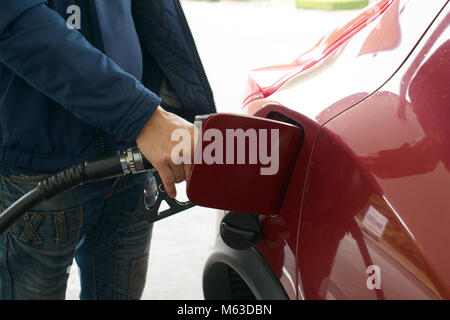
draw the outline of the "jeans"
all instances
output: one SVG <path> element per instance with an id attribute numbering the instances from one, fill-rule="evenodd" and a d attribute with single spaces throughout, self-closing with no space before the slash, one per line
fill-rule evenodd
<path id="1" fill-rule="evenodd" d="M 147 188 L 146 201 L 152 203 L 155 199 L 157 191 L 154 179 L 149 173 L 123 177 L 84 185 L 57 196 L 36 206 L 9 228 L 0 238 L 0 299 L 64 299 L 70 267 L 75 257 L 79 270 L 81 285 L 80 299 L 140 299 L 145 285 L 152 226 L 145 218 L 142 203 L 143 189 Z M 44 176 L 36 177 L 10 176 L 0 177 L 0 210 L 3 210 L 25 193 L 33 189 Z"/>

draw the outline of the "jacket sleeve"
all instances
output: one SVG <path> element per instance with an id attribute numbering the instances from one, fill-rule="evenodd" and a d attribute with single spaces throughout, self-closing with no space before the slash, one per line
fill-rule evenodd
<path id="1" fill-rule="evenodd" d="M 91 45 L 77 30 L 69 30 L 64 19 L 46 5 L 44 0 L 0 0 L 0 62 L 8 67 L 17 75 L 41 92 L 62 105 L 84 122 L 92 126 L 100 128 L 124 141 L 132 141 L 160 103 L 161 99 L 143 86 L 140 82 Z"/>

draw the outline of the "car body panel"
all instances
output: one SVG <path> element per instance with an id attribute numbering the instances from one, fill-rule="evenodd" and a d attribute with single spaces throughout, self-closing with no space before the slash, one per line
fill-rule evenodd
<path id="1" fill-rule="evenodd" d="M 337 28 L 324 37 L 311 49 L 304 53 L 293 62 L 285 65 L 262 68 L 251 71 L 249 75 L 248 84 L 250 93 L 244 101 L 244 106 L 255 99 L 266 98 L 281 88 L 287 82 L 297 76 L 315 67 L 337 50 L 357 33 L 369 25 L 387 10 L 394 2 L 394 0 L 380 0 L 372 6 L 365 9 L 353 19 L 343 26 Z"/>
<path id="2" fill-rule="evenodd" d="M 423 299 L 450 298 L 450 259 L 447 246 L 450 241 L 450 216 L 448 212 L 450 205 L 450 107 L 450 14 L 448 8 L 438 19 L 413 54 L 394 77 L 377 92 L 353 108 L 343 113 L 328 123 L 321 129 L 314 153 L 308 178 L 308 190 L 302 213 L 298 254 L 306 299 Z M 366 282 L 370 275 L 366 269 L 372 265 L 379 266 L 382 282 L 381 290 L 369 289 Z"/>
<path id="3" fill-rule="evenodd" d="M 294 111 L 275 104 L 267 103 L 256 115 L 266 117 L 273 111 L 277 111 L 301 124 L 304 129 L 304 139 L 288 184 L 281 208 L 277 215 L 269 217 L 262 217 L 262 239 L 257 245 L 258 249 L 266 259 L 277 276 L 282 282 L 288 295 L 292 299 L 296 299 L 297 295 L 297 283 L 296 256 L 298 224 L 300 220 L 300 210 L 303 198 L 298 196 L 303 194 L 304 183 L 309 163 L 309 158 L 314 145 L 314 141 L 319 129 L 316 124 L 309 119 Z"/>
<path id="4" fill-rule="evenodd" d="M 384 13 L 346 42 L 342 43 L 336 51 L 324 59 L 315 67 L 291 79 L 275 92 L 265 98 L 296 111 L 322 125 L 331 119 L 369 96 L 384 84 L 398 69 L 414 48 L 440 10 L 445 4 L 447 0 L 415 1 L 395 0 Z M 248 114 L 255 114 L 260 107 L 260 103 L 248 104 Z M 260 69 L 259 73 L 265 73 L 270 76 L 273 68 Z M 274 80 L 279 78 L 275 75 Z"/>
<path id="5" fill-rule="evenodd" d="M 310 68 L 295 75 L 273 91 L 259 79 L 274 76 L 272 83 L 276 84 L 280 77 L 294 70 L 294 64 L 260 69 L 251 74 L 250 88 L 269 88 L 261 97 L 245 105 L 249 115 L 265 117 L 276 110 L 304 128 L 304 140 L 288 184 L 281 208 L 277 215 L 261 217 L 262 237 L 256 247 L 279 280 L 290 299 L 450 299 L 450 260 L 447 246 L 450 241 L 450 128 L 449 124 L 450 114 L 450 42 L 449 37 L 450 7 L 447 0 L 418 1 L 393 0 L 385 11 L 341 43 L 339 47 Z M 375 287 L 373 275 L 380 275 L 380 287 Z"/>
<path id="6" fill-rule="evenodd" d="M 283 201 L 286 186 L 303 141 L 303 129 L 298 126 L 285 122 L 233 114 L 219 113 L 208 116 L 200 126 L 201 132 L 197 134 L 203 138 L 197 140 L 195 156 L 195 164 L 192 168 L 186 190 L 190 200 L 197 205 L 251 214 L 270 215 L 277 213 Z M 276 144 L 277 153 L 273 151 L 275 147 L 264 150 L 262 146 Z M 239 181 L 239 185 L 227 183 L 230 181 Z M 245 144 L 250 150 L 246 151 Z M 210 177 L 207 181 L 203 177 Z"/>

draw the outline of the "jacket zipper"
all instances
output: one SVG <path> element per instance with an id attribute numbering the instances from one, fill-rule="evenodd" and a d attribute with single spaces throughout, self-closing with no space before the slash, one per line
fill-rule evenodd
<path id="1" fill-rule="evenodd" d="M 182 4 L 180 0 L 176 0 L 177 8 L 180 14 L 183 25 L 184 30 L 188 36 L 194 49 L 196 59 L 201 71 L 203 85 L 207 90 L 208 97 L 210 102 L 213 106 L 216 112 L 216 108 L 215 99 L 206 73 L 197 48 L 194 37 L 189 27 L 185 13 L 183 9 Z"/>
<path id="2" fill-rule="evenodd" d="M 95 47 L 96 47 L 96 43 L 94 30 L 92 24 L 92 13 L 90 7 L 89 0 L 84 0 L 83 2 L 86 11 L 87 25 L 88 30 L 87 34 L 87 38 L 90 43 Z M 98 129 L 99 137 L 99 148 L 100 154 L 102 154 L 106 153 L 105 134 L 103 130 L 102 129 Z"/>
<path id="3" fill-rule="evenodd" d="M 89 0 L 83 0 L 83 2 L 86 12 L 88 33 L 87 34 L 88 41 L 94 46 L 95 46 L 95 36 L 92 24 L 92 13 L 90 9 L 90 7 Z"/>

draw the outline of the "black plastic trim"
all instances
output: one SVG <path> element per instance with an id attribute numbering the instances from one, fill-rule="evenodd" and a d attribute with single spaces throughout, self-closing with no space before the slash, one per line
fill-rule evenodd
<path id="1" fill-rule="evenodd" d="M 261 254 L 254 247 L 244 250 L 239 250 L 233 249 L 227 246 L 219 236 L 212 253 L 205 264 L 203 275 L 203 286 L 204 296 L 206 300 L 222 300 L 231 299 L 230 288 L 223 273 L 227 266 L 232 268 L 243 280 L 258 300 L 288 300 L 289 298 L 279 280 Z"/>

